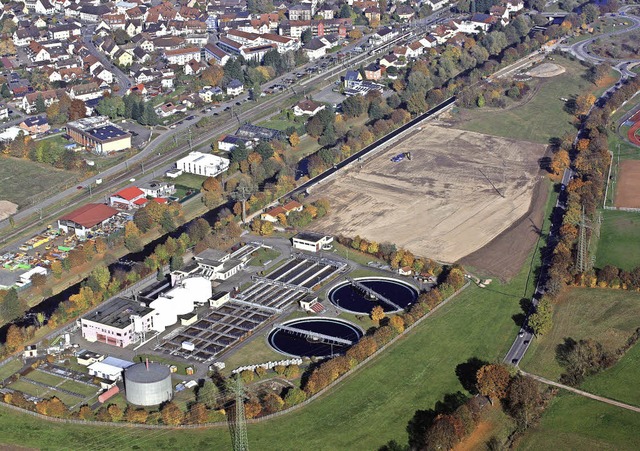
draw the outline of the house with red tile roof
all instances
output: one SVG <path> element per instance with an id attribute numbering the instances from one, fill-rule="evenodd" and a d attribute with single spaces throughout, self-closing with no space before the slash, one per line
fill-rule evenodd
<path id="1" fill-rule="evenodd" d="M 109 204 L 113 207 L 126 210 L 137 208 L 145 205 L 148 201 L 144 192 L 136 186 L 132 186 L 123 189 L 110 196 Z"/>

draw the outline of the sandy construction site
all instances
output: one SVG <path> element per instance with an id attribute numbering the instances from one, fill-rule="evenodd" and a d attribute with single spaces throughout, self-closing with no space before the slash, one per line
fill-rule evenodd
<path id="1" fill-rule="evenodd" d="M 545 152 L 545 145 L 508 139 L 460 130 L 428 125 L 396 145 L 342 172 L 332 180 L 312 189 L 312 196 L 330 198 L 332 213 L 313 225 L 315 230 L 349 236 L 357 235 L 380 242 L 387 241 L 408 249 L 417 254 L 434 258 L 447 262 L 454 262 L 486 245 L 528 213 L 535 188 L 540 179 L 538 162 Z M 391 158 L 403 152 L 411 152 L 412 159 L 392 163 Z"/>

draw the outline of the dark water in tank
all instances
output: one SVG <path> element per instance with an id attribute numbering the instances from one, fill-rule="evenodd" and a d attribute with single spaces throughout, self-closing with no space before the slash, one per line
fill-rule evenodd
<path id="1" fill-rule="evenodd" d="M 344 353 L 348 349 L 347 345 L 330 344 L 316 341 L 310 338 L 294 335 L 287 331 L 279 330 L 274 330 L 269 333 L 268 340 L 269 344 L 277 351 L 285 354 L 303 357 L 324 357 Z M 297 321 L 287 322 L 286 325 L 300 329 L 316 332 L 335 337 L 347 339 L 355 343 L 362 337 L 363 333 L 358 327 L 347 322 L 335 320 L 330 318 L 316 318 L 308 320 L 304 319 Z"/>
<path id="2" fill-rule="evenodd" d="M 360 291 L 352 285 L 348 283 L 332 290 L 329 294 L 329 299 L 331 303 L 342 309 L 356 313 L 369 314 L 375 305 L 380 305 L 387 312 L 393 312 L 395 309 L 391 305 L 368 298 Z M 415 289 L 399 281 L 386 280 L 382 279 L 358 279 L 357 281 L 390 300 L 404 309 L 408 306 L 412 304 L 417 300 L 418 294 Z"/>

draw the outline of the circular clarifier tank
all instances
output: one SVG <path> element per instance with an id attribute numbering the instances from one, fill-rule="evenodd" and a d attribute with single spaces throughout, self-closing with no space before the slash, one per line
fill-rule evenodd
<path id="1" fill-rule="evenodd" d="M 418 291 L 415 287 L 408 283 L 397 279 L 381 277 L 364 277 L 342 282 L 329 291 L 328 296 L 331 303 L 342 310 L 357 314 L 369 314 L 375 305 L 380 305 L 386 313 L 390 313 L 405 309 L 417 301 Z"/>
<path id="2" fill-rule="evenodd" d="M 363 330 L 351 322 L 335 318 L 316 317 L 314 318 L 302 318 L 291 320 L 274 327 L 268 336 L 268 343 L 276 351 L 287 355 L 301 357 L 325 357 L 343 353 L 363 336 Z"/>

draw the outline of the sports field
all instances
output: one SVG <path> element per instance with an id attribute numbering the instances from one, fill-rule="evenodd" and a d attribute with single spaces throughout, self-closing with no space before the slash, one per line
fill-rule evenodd
<path id="1" fill-rule="evenodd" d="M 606 210 L 602 212 L 602 221 L 600 235 L 596 257 L 596 267 L 601 268 L 607 265 L 611 265 L 622 268 L 629 271 L 640 265 L 640 212 L 630 212 Z"/>
<path id="2" fill-rule="evenodd" d="M 556 349 L 558 345 L 564 342 L 565 338 L 572 338 L 577 341 L 581 339 L 591 338 L 600 342 L 609 350 L 615 350 L 624 344 L 628 338 L 640 325 L 640 293 L 620 290 L 579 288 L 567 290 L 555 305 L 552 330 L 546 335 L 541 338 L 534 340 L 521 365 L 525 371 L 552 379 L 557 380 L 563 371 L 562 367 L 556 362 Z"/>
<path id="3" fill-rule="evenodd" d="M 530 451 L 547 450 L 563 451 L 568 450 L 611 450 L 620 451 L 625 450 L 634 451 L 640 448 L 640 414 L 603 403 L 573 394 L 562 392 L 552 402 L 542 417 L 540 425 L 528 431 L 518 444 L 517 449 Z"/>
<path id="4" fill-rule="evenodd" d="M 566 72 L 555 77 L 538 80 L 530 82 L 535 93 L 531 99 L 507 109 L 493 109 L 485 108 L 462 111 L 460 121 L 454 126 L 467 130 L 541 143 L 548 144 L 550 139 L 561 137 L 565 132 L 575 132 L 576 118 L 566 109 L 566 105 L 562 98 L 569 99 L 574 98 L 588 90 L 596 93 L 601 89 L 584 78 L 587 69 L 578 62 L 554 55 L 552 62 L 565 68 Z"/>
<path id="5" fill-rule="evenodd" d="M 36 163 L 25 159 L 18 159 L 10 157 L 1 157 L 0 162 L 0 200 L 7 200 L 16 204 L 21 208 L 27 206 L 29 202 L 40 200 L 39 194 L 43 199 L 51 192 L 66 189 L 75 184 L 79 174 L 69 171 L 56 169 L 49 165 Z"/>

